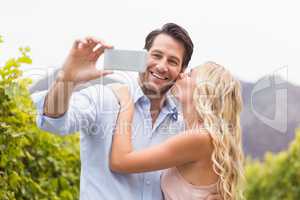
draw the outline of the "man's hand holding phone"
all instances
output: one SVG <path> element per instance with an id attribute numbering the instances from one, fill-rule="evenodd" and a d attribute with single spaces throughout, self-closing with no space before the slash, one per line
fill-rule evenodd
<path id="1" fill-rule="evenodd" d="M 112 71 L 100 70 L 96 69 L 96 64 L 98 59 L 103 53 L 105 49 L 110 49 L 113 47 L 107 44 L 103 41 L 92 37 L 88 37 L 84 39 L 79 39 L 75 41 L 65 62 L 60 73 L 58 75 L 58 80 L 67 82 L 71 82 L 75 85 L 89 81 L 103 76 L 112 73 Z"/>
<path id="2" fill-rule="evenodd" d="M 147 54 L 147 50 L 132 51 L 134 50 L 124 50 L 112 49 L 112 46 L 107 44 L 103 41 L 97 39 L 93 37 L 88 37 L 84 39 L 79 39 L 75 41 L 61 71 L 58 75 L 58 80 L 71 82 L 75 85 L 89 81 L 103 76 L 112 73 L 111 69 L 112 70 L 134 71 L 138 72 L 142 72 L 146 69 Z M 104 52 L 104 70 L 100 70 L 96 68 L 96 64 L 98 59 Z"/>

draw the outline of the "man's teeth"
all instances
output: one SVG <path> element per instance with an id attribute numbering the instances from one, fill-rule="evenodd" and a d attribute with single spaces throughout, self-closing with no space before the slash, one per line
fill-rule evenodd
<path id="1" fill-rule="evenodd" d="M 157 78 L 162 80 L 166 80 L 167 78 L 159 76 L 158 74 L 152 73 L 153 76 Z"/>

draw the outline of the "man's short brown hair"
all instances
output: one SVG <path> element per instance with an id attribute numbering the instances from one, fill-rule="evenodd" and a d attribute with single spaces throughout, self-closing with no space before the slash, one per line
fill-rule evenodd
<path id="1" fill-rule="evenodd" d="M 182 72 L 188 65 L 190 60 L 193 53 L 193 43 L 189 35 L 185 29 L 174 23 L 167 23 L 160 29 L 153 30 L 153 31 L 148 34 L 145 40 L 145 42 L 144 49 L 149 50 L 152 46 L 154 39 L 160 34 L 166 34 L 171 37 L 183 44 L 185 51 L 183 58 L 182 68 Z"/>

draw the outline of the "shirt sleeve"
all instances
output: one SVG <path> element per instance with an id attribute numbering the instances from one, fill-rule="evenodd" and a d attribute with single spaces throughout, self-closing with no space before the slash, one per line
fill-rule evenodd
<path id="1" fill-rule="evenodd" d="M 48 92 L 49 91 L 43 91 L 38 93 L 34 93 L 31 97 L 35 105 L 37 110 L 36 123 L 38 127 L 46 131 L 61 135 L 64 135 L 76 132 L 84 128 L 88 128 L 91 124 L 96 122 L 97 116 L 97 109 L 95 101 L 103 98 L 96 98 L 100 95 L 99 92 L 100 90 L 93 87 L 89 87 L 82 90 L 73 93 L 70 100 L 69 107 L 66 113 L 60 117 L 56 118 L 52 118 L 47 116 L 43 114 L 43 110 L 45 98 Z"/>

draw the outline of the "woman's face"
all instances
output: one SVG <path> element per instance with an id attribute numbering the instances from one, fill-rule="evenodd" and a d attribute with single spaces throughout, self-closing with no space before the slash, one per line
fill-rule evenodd
<path id="1" fill-rule="evenodd" d="M 194 90 L 196 87 L 197 70 L 193 69 L 188 73 L 181 73 L 175 84 L 173 90 L 172 88 L 172 92 L 177 99 L 182 103 L 192 103 L 193 99 L 193 94 Z"/>

